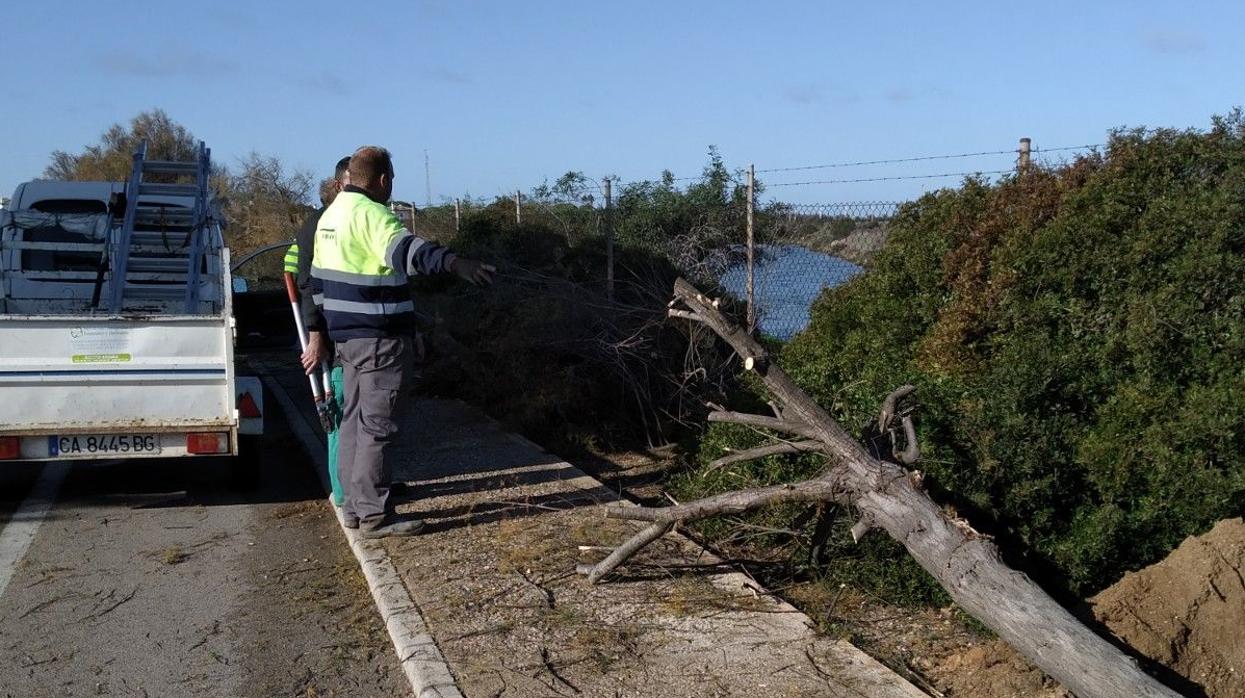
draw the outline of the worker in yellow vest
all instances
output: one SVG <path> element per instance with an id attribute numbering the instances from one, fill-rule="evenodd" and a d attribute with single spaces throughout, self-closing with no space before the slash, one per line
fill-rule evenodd
<path id="1" fill-rule="evenodd" d="M 315 231 L 321 216 L 348 181 L 349 155 L 337 161 L 334 177 L 321 183 L 319 195 L 322 206 L 310 215 L 296 233 L 294 243 L 287 250 L 284 260 L 285 271 L 295 276 L 300 296 L 299 311 L 308 334 L 308 348 L 300 360 L 309 375 L 326 362 L 331 366 L 330 381 L 335 405 L 329 410 L 332 415 L 342 414 L 342 369 L 333 359 L 332 348 L 327 340 L 327 328 L 320 304 L 321 300 L 313 292 L 310 270 L 313 256 Z M 331 489 L 331 497 L 335 506 L 342 507 L 344 500 L 337 464 L 338 431 L 334 429 L 327 432 L 327 471 Z M 301 250 L 307 250 L 309 254 L 301 254 Z"/>
<path id="2" fill-rule="evenodd" d="M 412 275 L 450 272 L 476 285 L 491 285 L 494 266 L 465 258 L 406 229 L 386 204 L 391 197 L 394 173 L 391 154 L 383 148 L 365 145 L 352 155 L 348 166 L 349 182 L 322 215 L 316 228 L 311 272 L 314 290 L 321 294 L 328 333 L 343 368 L 343 418 L 338 430 L 338 468 L 344 494 L 343 517 L 348 525 L 356 521 L 362 535 L 369 538 L 417 534 L 423 527 L 422 520 L 395 515 L 388 506 L 390 475 L 383 455 L 398 433 L 397 419 L 412 377 L 416 312 L 408 281 Z"/>

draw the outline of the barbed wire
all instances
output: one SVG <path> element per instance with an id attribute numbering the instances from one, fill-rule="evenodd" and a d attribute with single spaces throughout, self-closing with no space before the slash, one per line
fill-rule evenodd
<path id="1" fill-rule="evenodd" d="M 906 163 L 999 155 L 1020 155 L 1020 149 L 999 150 L 909 157 L 760 169 L 756 170 L 756 174 L 765 174 Z M 1013 170 L 995 170 L 991 171 L 949 173 L 924 175 L 891 176 L 871 178 L 836 179 L 783 183 L 764 183 L 767 187 L 808 185 L 817 184 L 858 183 L 912 179 L 928 179 L 967 176 L 977 174 L 988 175 L 1003 174 Z M 1106 147 L 1104 143 L 1044 148 L 1035 145 L 1030 152 L 1035 156 L 1057 152 L 1087 150 Z M 663 180 L 659 177 L 654 179 L 625 181 L 620 178 L 611 178 L 615 199 L 621 194 L 623 188 L 633 185 L 651 183 L 659 183 Z M 671 182 L 684 182 L 705 179 L 705 173 L 671 178 Z M 600 180 L 586 179 L 582 184 L 589 185 L 598 192 L 604 193 Z M 737 173 L 728 171 L 725 176 L 731 183 L 742 186 L 746 183 L 740 180 Z M 526 200 L 531 195 L 524 195 Z"/>
<path id="2" fill-rule="evenodd" d="M 965 172 L 922 175 L 908 175 L 864 178 L 820 180 L 774 183 L 770 182 L 764 183 L 767 188 L 824 184 L 858 183 L 887 181 L 928 179 L 954 177 L 963 177 L 985 175 L 996 175 L 1012 173 L 1013 169 Z"/>
<path id="3" fill-rule="evenodd" d="M 1082 150 L 1106 147 L 1107 144 L 1086 144 L 1088 145 L 1070 146 L 1066 146 L 1050 148 L 1032 147 L 1031 151 L 1035 153 L 1042 152 L 1053 152 L 1075 150 Z"/>
<path id="4" fill-rule="evenodd" d="M 906 163 L 998 155 L 1019 155 L 1021 151 L 1017 149 L 1001 150 L 895 158 L 786 167 L 757 169 L 756 174 L 802 171 Z M 1031 153 L 1045 153 L 1078 150 L 1084 150 L 1105 147 L 1105 143 L 1068 146 L 1061 146 L 1048 148 L 1036 147 L 1031 148 Z M 675 177 L 671 181 L 685 181 L 702 179 L 704 174 L 691 176 Z M 733 175 L 728 175 L 732 181 L 738 182 Z M 932 175 L 928 177 L 941 176 L 955 176 L 953 175 Z"/>
<path id="5" fill-rule="evenodd" d="M 1011 150 L 984 151 L 969 153 L 923 156 L 866 161 L 848 162 L 814 165 L 775 168 L 757 169 L 757 173 L 766 173 L 800 171 L 886 164 L 907 163 L 934 160 L 964 158 L 990 155 L 1017 154 L 1020 150 Z"/>

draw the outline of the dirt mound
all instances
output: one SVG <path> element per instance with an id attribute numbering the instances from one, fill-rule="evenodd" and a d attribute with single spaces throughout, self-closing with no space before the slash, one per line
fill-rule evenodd
<path id="1" fill-rule="evenodd" d="M 1163 561 L 1138 572 L 1127 574 L 1122 580 L 1089 600 L 1096 617 L 1132 647 L 1202 687 L 1210 698 L 1245 696 L 1245 587 L 1245 521 L 1239 518 L 1221 521 L 1208 533 L 1187 539 Z"/>
<path id="2" fill-rule="evenodd" d="M 1197 685 L 1180 687 L 1182 691 L 1198 696 L 1197 686 L 1210 698 L 1245 697 L 1245 577 L 1245 521 L 1239 518 L 1222 521 L 1204 535 L 1188 538 L 1162 562 L 1130 574 L 1088 601 L 1096 618 L 1131 647 Z M 947 695 L 957 698 L 1012 698 L 1035 696 L 1042 698 L 1066 698 L 1071 695 L 1000 639 L 956 651 L 929 663 L 926 672 Z"/>
<path id="3" fill-rule="evenodd" d="M 1071 694 L 1028 662 L 1025 658 L 1001 640 L 994 640 L 945 657 L 930 673 L 946 695 L 958 698 L 1071 698 Z"/>

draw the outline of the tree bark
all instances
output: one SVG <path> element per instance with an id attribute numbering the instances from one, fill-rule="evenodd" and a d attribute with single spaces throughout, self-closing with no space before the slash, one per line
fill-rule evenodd
<path id="1" fill-rule="evenodd" d="M 800 483 L 729 493 L 669 508 L 632 508 L 611 510 L 610 515 L 654 522 L 645 530 L 589 572 L 593 582 L 679 522 L 727 512 L 735 513 L 781 501 L 847 501 L 861 513 L 861 520 L 853 529 L 854 536 L 879 527 L 904 546 L 912 557 L 942 585 L 957 604 L 1081 698 L 1141 698 L 1178 695 L 1144 672 L 1133 659 L 1083 625 L 1024 574 L 1009 568 L 1002 561 L 995 545 L 962 520 L 949 517 L 918 485 L 919 479 L 897 464 L 874 457 L 780 369 L 771 363 L 764 349 L 747 332 L 720 314 L 715 304 L 682 278 L 675 282 L 675 300 L 686 307 L 678 315 L 707 325 L 734 349 L 749 370 L 755 371 L 781 406 L 782 418 L 719 412 L 711 420 L 746 423 L 788 432 L 819 441 L 832 463 L 819 477 Z M 881 411 L 888 421 L 894 417 L 896 397 Z M 909 438 L 906 456 L 915 453 L 910 428 L 905 430 Z"/>

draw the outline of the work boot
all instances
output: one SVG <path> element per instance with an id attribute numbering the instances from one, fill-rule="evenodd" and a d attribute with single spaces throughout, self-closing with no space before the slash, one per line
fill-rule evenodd
<path id="1" fill-rule="evenodd" d="M 362 538 L 375 539 L 389 537 L 412 536 L 420 533 L 426 524 L 422 519 L 393 515 L 388 515 L 369 521 L 360 521 L 359 532 Z"/>

